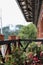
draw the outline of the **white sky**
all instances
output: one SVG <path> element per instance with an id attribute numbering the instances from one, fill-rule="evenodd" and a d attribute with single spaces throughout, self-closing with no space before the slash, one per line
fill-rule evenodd
<path id="1" fill-rule="evenodd" d="M 19 5 L 18 7 L 16 0 L 0 0 L 0 17 L 1 15 L 1 8 L 2 10 L 2 23 L 3 25 L 1 26 L 6 26 L 10 24 L 14 25 L 21 24 L 27 24 L 26 20 L 25 20 L 23 15 L 21 11 L 21 9 L 19 9 Z"/>

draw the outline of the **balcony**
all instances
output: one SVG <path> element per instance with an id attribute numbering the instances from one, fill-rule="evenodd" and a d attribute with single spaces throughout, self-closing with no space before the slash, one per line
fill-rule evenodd
<path id="1" fill-rule="evenodd" d="M 5 63 L 8 65 L 10 62 L 12 65 L 17 65 L 16 62 L 18 63 L 18 65 L 20 64 L 20 65 L 28 65 L 29 63 L 30 65 L 39 64 L 41 65 L 43 63 L 43 60 L 42 60 L 43 58 L 42 57 L 43 57 L 43 52 L 42 52 L 43 49 L 41 50 L 41 44 L 43 46 L 43 39 L 20 39 L 20 37 L 16 37 L 16 36 L 10 36 L 8 37 L 8 40 L 4 40 L 4 36 L 3 35 L 0 35 L 0 44 L 1 46 L 6 45 L 7 49 L 6 51 L 5 57 L 3 58 L 4 59 L 4 62 L 0 64 L 0 65 L 5 65 Z M 33 48 L 33 45 L 31 45 L 31 47 L 29 46 L 29 44 L 35 43 L 35 44 Z M 33 51 L 34 51 L 34 55 L 33 55 Z M 28 51 L 30 51 L 30 53 Z M 37 54 L 39 54 L 38 56 Z M 35 52 L 34 49 L 35 49 Z M 36 50 L 39 49 L 39 50 Z M 37 52 L 37 51 L 39 51 Z M 40 52 L 38 53 L 38 52 Z M 22 55 L 22 54 L 24 54 Z M 25 55 L 23 56 L 23 55 Z M 12 60 L 12 59 L 14 59 Z M 19 59 L 17 60 L 17 59 Z M 23 45 L 24 44 L 24 45 Z M 34 47 L 35 47 L 35 48 Z M 31 51 L 30 51 L 31 50 Z M 36 54 L 37 53 L 37 54 Z M 1 58 L 1 57 L 0 57 Z M 12 57 L 13 57 L 13 58 Z M 0 59 L 1 60 L 1 59 Z M 29 60 L 30 59 L 30 60 Z M 10 60 L 10 61 L 9 60 Z M 8 61 L 9 61 L 9 62 Z M 7 63 L 8 63 L 8 64 Z"/>

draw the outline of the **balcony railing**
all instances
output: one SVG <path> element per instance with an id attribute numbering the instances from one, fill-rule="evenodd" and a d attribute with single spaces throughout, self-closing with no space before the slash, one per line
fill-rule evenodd
<path id="1" fill-rule="evenodd" d="M 7 40 L 1 41 L 0 39 L 0 45 L 4 45 L 5 44 L 10 45 L 11 43 L 15 45 L 15 46 L 18 45 L 18 48 L 22 47 L 24 53 L 25 51 L 26 53 L 26 50 L 29 44 L 31 44 L 33 42 L 38 42 L 39 43 L 40 41 L 43 46 L 43 39 L 15 39 L 13 40 Z M 22 43 L 23 41 L 26 45 L 25 48 Z M 25 43 L 25 42 L 26 42 L 27 43 Z"/>

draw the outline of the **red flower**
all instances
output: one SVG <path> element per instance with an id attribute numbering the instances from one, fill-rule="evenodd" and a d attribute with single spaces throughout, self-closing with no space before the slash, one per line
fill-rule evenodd
<path id="1" fill-rule="evenodd" d="M 33 59 L 34 61 L 38 61 L 38 57 L 34 56 Z"/>

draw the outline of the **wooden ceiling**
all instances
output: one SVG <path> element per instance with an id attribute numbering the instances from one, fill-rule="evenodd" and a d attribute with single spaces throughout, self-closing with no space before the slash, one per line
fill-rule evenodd
<path id="1" fill-rule="evenodd" d="M 32 22 L 36 24 L 37 24 L 40 11 L 42 2 L 42 0 L 17 0 L 17 2 L 19 5 L 22 11 L 27 22 Z"/>

